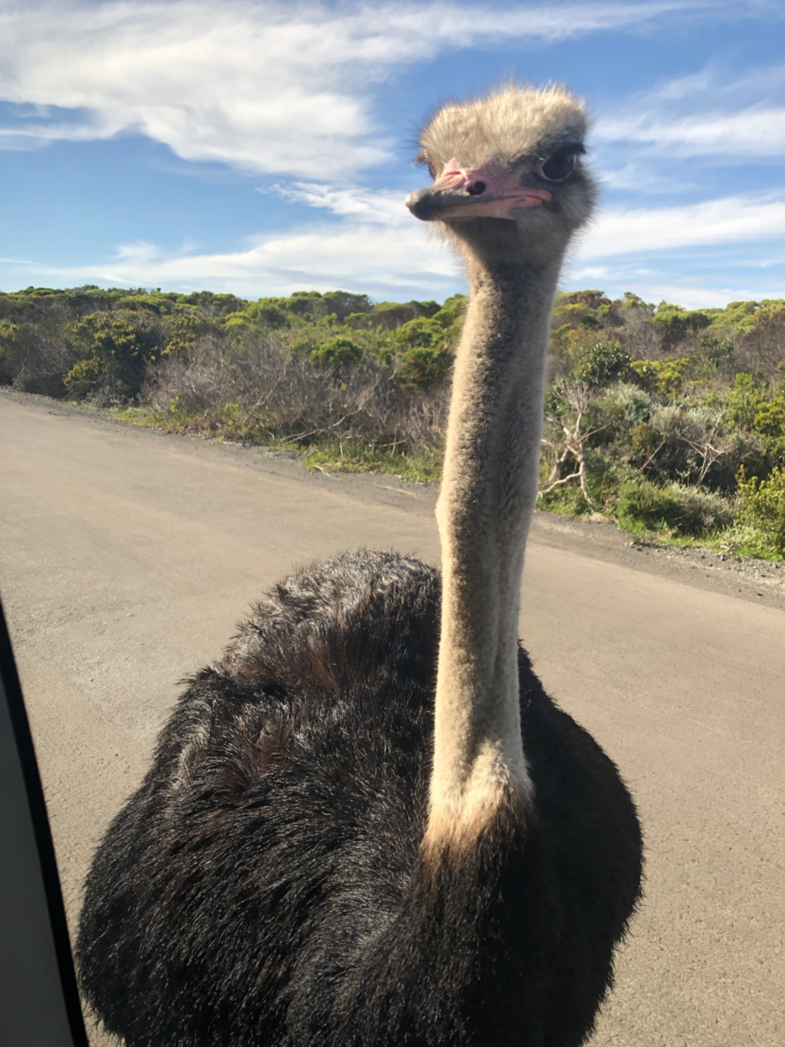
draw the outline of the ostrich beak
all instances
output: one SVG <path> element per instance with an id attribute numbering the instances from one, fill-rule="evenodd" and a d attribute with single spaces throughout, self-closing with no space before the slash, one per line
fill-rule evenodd
<path id="1" fill-rule="evenodd" d="M 481 217 L 510 219 L 512 210 L 541 206 L 552 199 L 552 193 L 547 189 L 525 187 L 520 185 L 518 173 L 501 174 L 485 165 L 475 169 L 462 167 L 454 159 L 446 165 L 441 177 L 430 186 L 412 193 L 406 199 L 406 205 L 414 216 L 424 221 Z"/>

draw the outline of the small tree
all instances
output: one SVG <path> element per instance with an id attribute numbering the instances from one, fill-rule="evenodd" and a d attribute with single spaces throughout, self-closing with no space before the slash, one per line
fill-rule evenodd
<path id="1" fill-rule="evenodd" d="M 606 426 L 584 429 L 584 418 L 591 402 L 591 392 L 588 384 L 575 379 L 558 381 L 555 386 L 554 396 L 549 398 L 552 410 L 546 410 L 546 419 L 551 435 L 546 435 L 543 440 L 546 447 L 550 447 L 555 459 L 547 480 L 540 490 L 538 497 L 543 497 L 556 489 L 574 481 L 579 484 L 585 503 L 594 511 L 598 509 L 588 493 L 587 484 L 588 466 L 586 453 L 588 440 Z M 564 476 L 564 471 L 569 465 L 573 471 Z"/>

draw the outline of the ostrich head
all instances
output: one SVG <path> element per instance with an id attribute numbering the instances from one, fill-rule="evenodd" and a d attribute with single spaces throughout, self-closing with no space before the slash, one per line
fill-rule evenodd
<path id="1" fill-rule="evenodd" d="M 427 166 L 434 183 L 409 195 L 405 203 L 417 218 L 439 224 L 466 253 L 483 255 L 490 251 L 501 259 L 506 255 L 560 259 L 571 235 L 589 218 L 598 192 L 582 161 L 587 123 L 584 107 L 563 88 L 527 89 L 511 85 L 482 99 L 444 106 L 427 125 L 420 136 L 421 152 L 417 161 Z"/>

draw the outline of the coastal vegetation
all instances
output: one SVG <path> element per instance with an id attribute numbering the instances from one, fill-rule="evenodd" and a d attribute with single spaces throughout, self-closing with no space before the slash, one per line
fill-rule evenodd
<path id="1" fill-rule="evenodd" d="M 134 422 L 299 451 L 311 467 L 390 471 L 411 479 L 438 480 L 452 362 L 463 321 L 465 298 L 458 294 L 444 301 L 376 302 L 362 294 L 303 292 L 253 301 L 207 291 L 181 294 L 145 289 L 102 289 L 90 285 L 66 290 L 35 288 L 0 295 L 0 385 L 110 409 Z M 613 301 L 598 290 L 560 294 L 554 312 L 541 465 L 540 505 L 551 512 L 608 517 L 630 532 L 664 541 L 709 544 L 730 554 L 785 559 L 785 300 L 734 302 L 725 307 L 691 310 L 666 302 L 650 305 L 632 293 Z"/>

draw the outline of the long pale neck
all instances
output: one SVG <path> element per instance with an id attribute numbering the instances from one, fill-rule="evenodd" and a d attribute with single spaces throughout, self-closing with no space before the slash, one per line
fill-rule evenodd
<path id="1" fill-rule="evenodd" d="M 531 787 L 521 736 L 517 658 L 517 634 L 524 552 L 536 496 L 543 407 L 544 367 L 550 316 L 560 263 L 487 265 L 475 260 L 470 265 L 471 299 L 456 361 L 441 492 L 437 512 L 442 549 L 443 583 L 442 613 L 435 710 L 435 744 L 427 841 L 474 835 L 504 802 L 516 797 L 529 804 Z"/>

